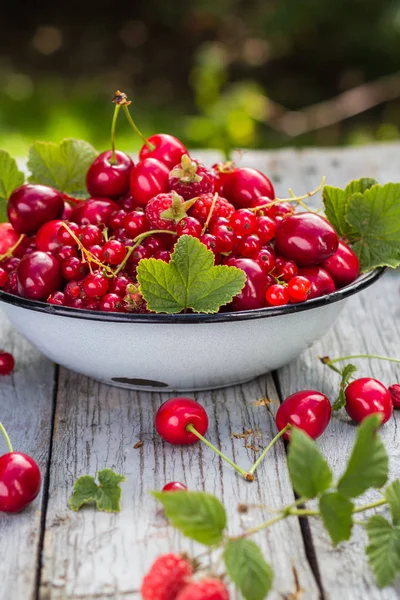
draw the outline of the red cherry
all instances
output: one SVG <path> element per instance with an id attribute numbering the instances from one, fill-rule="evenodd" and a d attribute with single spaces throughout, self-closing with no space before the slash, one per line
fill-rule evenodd
<path id="1" fill-rule="evenodd" d="M 358 423 L 371 414 L 379 413 L 383 416 L 382 424 L 386 423 L 392 415 L 393 409 L 393 405 L 391 395 L 388 389 L 380 381 L 367 377 L 357 379 L 350 383 L 345 390 L 346 403 L 345 408 L 350 417 Z"/>
<path id="2" fill-rule="evenodd" d="M 257 261 L 249 258 L 233 258 L 226 259 L 225 264 L 229 266 L 234 266 L 243 270 L 246 275 L 246 281 L 244 287 L 240 293 L 232 299 L 232 309 L 235 311 L 250 310 L 260 308 L 265 306 L 266 274 Z"/>
<path id="3" fill-rule="evenodd" d="M 6 270 L 2 267 L 0 267 L 0 288 L 2 288 L 6 285 L 8 278 L 8 274 Z"/>
<path id="4" fill-rule="evenodd" d="M 15 361 L 13 355 L 10 353 L 0 350 L 0 375 L 8 376 L 13 370 L 15 366 Z"/>
<path id="5" fill-rule="evenodd" d="M 41 479 L 40 471 L 36 462 L 30 457 L 25 454 L 18 452 L 10 452 L 0 456 L 0 511 L 4 512 L 13 513 L 19 512 L 34 500 L 40 491 Z"/>
<path id="6" fill-rule="evenodd" d="M 161 405 L 156 413 L 155 422 L 155 427 L 157 432 L 166 442 L 176 445 L 188 445 L 196 443 L 198 439 L 195 435 L 187 430 L 187 426 L 191 424 L 203 437 L 208 429 L 208 417 L 204 408 L 192 399 L 184 397 L 176 397 L 168 400 Z"/>
<path id="7" fill-rule="evenodd" d="M 10 248 L 15 245 L 19 238 L 19 236 L 16 232 L 13 227 L 10 223 L 0 223 L 0 256 L 7 253 Z"/>
<path id="8" fill-rule="evenodd" d="M 238 168 L 225 180 L 223 188 L 224 195 L 236 208 L 246 208 L 251 207 L 255 199 L 261 196 L 265 196 L 271 199 L 275 198 L 275 192 L 272 183 L 264 174 L 257 170 L 252 168 Z"/>
<path id="9" fill-rule="evenodd" d="M 311 266 L 320 263 L 335 253 L 338 248 L 339 239 L 336 232 L 329 222 L 324 218 L 314 213 L 306 212 L 286 216 L 277 226 L 275 238 L 275 245 L 278 252 L 285 257 L 294 261 L 300 266 Z"/>
<path id="10" fill-rule="evenodd" d="M 316 298 L 334 292 L 336 288 L 333 280 L 329 273 L 322 268 L 316 266 L 314 267 L 307 267 L 299 269 L 298 275 L 308 279 L 311 283 L 308 299 Z"/>
<path id="11" fill-rule="evenodd" d="M 130 189 L 135 202 L 139 205 L 144 207 L 150 199 L 161 193 L 168 191 L 169 169 L 165 164 L 154 158 L 145 158 L 132 169 L 130 176 Z"/>
<path id="12" fill-rule="evenodd" d="M 90 273 L 84 280 L 82 286 L 85 293 L 88 298 L 92 298 L 104 296 L 108 292 L 109 288 L 109 279 L 100 273 Z"/>
<path id="13" fill-rule="evenodd" d="M 56 291 L 52 293 L 51 293 L 47 299 L 48 304 L 59 305 L 64 305 L 66 301 L 64 293 L 60 291 Z"/>
<path id="14" fill-rule="evenodd" d="M 63 220 L 53 220 L 48 222 L 41 226 L 36 235 L 36 245 L 38 250 L 45 252 L 53 252 L 62 245 L 58 237 L 58 233 L 63 223 Z M 63 226 L 62 228 L 66 233 L 66 230 Z"/>
<path id="15" fill-rule="evenodd" d="M 280 406 L 276 414 L 276 424 L 279 431 L 285 428 L 288 423 L 300 429 L 310 436 L 312 439 L 316 439 L 323 434 L 329 423 L 332 411 L 329 399 L 323 394 L 314 390 L 303 390 L 288 396 Z M 282 435 L 286 439 L 290 439 L 290 430 Z"/>
<path id="16" fill-rule="evenodd" d="M 353 282 L 358 277 L 360 270 L 359 259 L 352 249 L 342 241 L 339 241 L 339 245 L 336 252 L 321 264 L 321 265 L 331 276 L 335 283 L 337 288 L 341 288 Z"/>
<path id="17" fill-rule="evenodd" d="M 187 150 L 180 140 L 168 134 L 159 133 L 151 136 L 148 141 L 155 148 L 150 149 L 145 143 L 139 153 L 139 157 L 141 161 L 147 158 L 151 158 L 156 159 L 171 169 L 180 162 L 183 155 L 187 154 Z"/>
<path id="18" fill-rule="evenodd" d="M 69 220 L 71 215 L 73 211 L 73 206 L 68 202 L 64 200 L 64 209 L 62 214 L 61 217 L 62 220 Z M 63 196 L 64 196 L 65 199 L 65 193 Z"/>
<path id="19" fill-rule="evenodd" d="M 280 306 L 288 304 L 289 300 L 289 293 L 287 287 L 281 284 L 273 284 L 268 287 L 266 291 L 266 300 L 269 305 L 274 306 Z"/>
<path id="20" fill-rule="evenodd" d="M 120 207 L 112 200 L 107 198 L 99 197 L 90 199 L 82 203 L 75 208 L 70 218 L 70 220 L 81 225 L 100 225 L 108 226 L 111 215 Z"/>
<path id="21" fill-rule="evenodd" d="M 34 251 L 22 259 L 17 269 L 17 273 L 18 293 L 24 297 L 37 300 L 44 300 L 53 292 L 60 288 L 61 281 L 60 264 L 55 257 L 48 253 L 39 251 Z"/>
<path id="22" fill-rule="evenodd" d="M 163 492 L 176 491 L 186 491 L 187 487 L 183 484 L 179 482 L 168 482 L 162 489 Z"/>
<path id="23" fill-rule="evenodd" d="M 58 191 L 48 186 L 32 184 L 25 184 L 13 191 L 8 201 L 8 216 L 11 224 L 17 233 L 33 234 L 45 223 L 51 220 L 58 219 L 62 216 L 64 209 L 64 202 L 62 194 Z"/>
<path id="24" fill-rule="evenodd" d="M 113 152 L 110 150 L 100 154 L 94 161 L 88 170 L 86 178 L 86 184 L 88 191 L 91 196 L 107 197 L 113 199 L 117 199 L 128 192 L 129 188 L 129 178 L 131 170 L 133 166 L 133 162 L 127 154 L 119 151 L 115 151 L 115 165 L 110 162 Z"/>
<path id="25" fill-rule="evenodd" d="M 149 230 L 150 226 L 144 212 L 135 210 L 126 215 L 123 224 L 125 230 L 126 236 L 132 239 L 141 234 Z"/>
<path id="26" fill-rule="evenodd" d="M 16 257 L 12 256 L 11 257 L 4 261 L 3 263 L 3 267 L 6 272 L 9 273 L 13 272 L 18 266 L 20 262 L 20 259 Z"/>

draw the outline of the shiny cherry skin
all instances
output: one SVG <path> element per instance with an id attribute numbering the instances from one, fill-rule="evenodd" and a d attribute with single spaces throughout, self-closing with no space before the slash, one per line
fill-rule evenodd
<path id="1" fill-rule="evenodd" d="M 179 491 L 187 491 L 187 487 L 183 484 L 179 482 L 170 482 L 165 485 L 162 489 L 162 492 Z"/>
<path id="2" fill-rule="evenodd" d="M 275 245 L 278 253 L 287 258 L 293 260 L 300 266 L 311 266 L 316 265 L 327 259 L 335 253 L 338 248 L 339 240 L 336 232 L 326 219 L 316 214 L 307 212 L 290 215 L 281 220 L 276 228 Z"/>
<path id="3" fill-rule="evenodd" d="M 3 288 L 6 284 L 8 280 L 8 274 L 6 270 L 2 267 L 0 265 L 0 288 Z"/>
<path id="4" fill-rule="evenodd" d="M 112 199 L 100 197 L 98 198 L 92 198 L 77 206 L 73 211 L 70 220 L 80 225 L 103 225 L 108 226 L 112 213 L 118 210 L 118 206 Z"/>
<path id="5" fill-rule="evenodd" d="M 312 267 L 305 267 L 298 270 L 298 275 L 307 279 L 312 283 L 308 293 L 307 299 L 313 299 L 334 292 L 336 288 L 334 281 L 327 271 L 321 267 L 316 266 Z"/>
<path id="6" fill-rule="evenodd" d="M 328 398 L 320 392 L 313 390 L 304 390 L 295 393 L 287 397 L 280 406 L 276 414 L 276 424 L 280 432 L 288 423 L 300 429 L 315 440 L 324 433 L 330 421 L 332 409 Z M 290 430 L 283 434 L 284 439 L 290 439 Z"/>
<path id="7" fill-rule="evenodd" d="M 37 464 L 32 458 L 25 454 L 18 452 L 10 452 L 0 456 L 0 512 L 16 513 L 21 511 L 33 501 L 37 496 L 40 490 L 41 482 L 41 476 L 39 468 Z"/>
<path id="8" fill-rule="evenodd" d="M 0 350 L 0 375 L 5 376 L 9 375 L 14 369 L 15 365 L 15 360 L 12 354 L 11 353 Z"/>
<path id="9" fill-rule="evenodd" d="M 129 176 L 134 163 L 128 155 L 119 151 L 115 152 L 116 164 L 111 164 L 112 151 L 110 150 L 102 153 L 96 158 L 88 170 L 86 178 L 86 184 L 88 191 L 91 196 L 107 197 L 113 199 L 117 199 L 128 192 L 129 188 Z"/>
<path id="10" fill-rule="evenodd" d="M 10 223 L 0 223 L 0 256 L 4 254 L 18 242 L 19 236 L 16 232 L 13 227 Z"/>
<path id="11" fill-rule="evenodd" d="M 22 259 L 17 268 L 17 276 L 18 292 L 22 297 L 38 300 L 44 300 L 53 292 L 60 288 L 61 282 L 61 272 L 60 265 L 56 258 L 48 253 L 40 251 L 34 251 Z"/>
<path id="12" fill-rule="evenodd" d="M 243 270 L 246 275 L 246 281 L 244 287 L 238 295 L 233 298 L 232 303 L 232 310 L 237 311 L 250 310 L 260 308 L 265 306 L 265 292 L 267 280 L 267 275 L 265 271 L 256 260 L 248 258 L 239 258 L 233 257 L 225 261 L 226 265 L 235 267 Z"/>
<path id="13" fill-rule="evenodd" d="M 223 195 L 238 209 L 251 207 L 255 199 L 261 196 L 265 196 L 271 199 L 275 199 L 275 192 L 272 183 L 264 174 L 257 170 L 252 168 L 244 167 L 235 169 L 229 177 L 225 179 L 223 187 Z"/>
<path id="14" fill-rule="evenodd" d="M 63 220 L 53 220 L 48 222 L 41 226 L 36 235 L 36 245 L 38 250 L 45 252 L 49 252 L 53 253 L 57 248 L 61 247 L 61 243 L 58 236 L 58 233 L 63 223 Z M 63 230 L 68 233 L 64 227 L 63 226 Z"/>
<path id="15" fill-rule="evenodd" d="M 331 275 L 337 288 L 341 288 L 351 283 L 356 280 L 360 272 L 360 266 L 358 257 L 350 247 L 342 241 L 339 241 L 339 245 L 337 251 L 320 265 Z"/>
<path id="16" fill-rule="evenodd" d="M 8 201 L 8 217 L 11 224 L 17 233 L 34 234 L 42 225 L 48 221 L 61 218 L 64 210 L 64 202 L 63 195 L 58 191 L 48 186 L 33 184 L 25 184 L 14 190 Z"/>
<path id="17" fill-rule="evenodd" d="M 363 419 L 372 414 L 379 413 L 382 415 L 382 424 L 386 423 L 392 415 L 393 409 L 393 404 L 391 395 L 388 389 L 379 381 L 368 377 L 365 377 L 354 380 L 346 387 L 345 391 L 346 403 L 345 408 L 350 417 L 357 423 L 361 423 Z"/>
<path id="18" fill-rule="evenodd" d="M 131 193 L 137 205 L 144 207 L 148 202 L 152 198 L 160 193 L 167 192 L 169 188 L 169 176 L 170 170 L 165 164 L 154 158 L 146 158 L 136 164 L 132 170 L 130 176 L 130 187 Z"/>
<path id="19" fill-rule="evenodd" d="M 147 141 L 155 147 L 150 150 L 146 144 L 144 144 L 139 154 L 139 157 L 141 161 L 147 158 L 153 158 L 161 162 L 171 169 L 176 165 L 180 163 L 183 155 L 188 153 L 187 150 L 180 140 L 168 134 L 159 133 L 151 136 Z"/>
<path id="20" fill-rule="evenodd" d="M 164 441 L 174 445 L 190 445 L 199 441 L 197 437 L 185 428 L 191 423 L 200 434 L 204 436 L 208 428 L 208 417 L 205 409 L 191 398 L 183 397 L 176 397 L 168 400 L 161 405 L 156 413 L 155 422 L 155 426 L 157 433 L 161 436 Z"/>

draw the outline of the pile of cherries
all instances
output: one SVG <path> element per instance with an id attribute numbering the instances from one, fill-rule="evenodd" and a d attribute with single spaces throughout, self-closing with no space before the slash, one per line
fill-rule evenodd
<path id="1" fill-rule="evenodd" d="M 80 309 L 125 312 L 147 312 L 146 304 L 137 287 L 136 272 L 140 259 L 153 257 L 168 262 L 177 239 L 183 235 L 195 236 L 215 254 L 215 263 L 236 266 L 246 273 L 246 284 L 230 305 L 220 309 L 238 311 L 300 302 L 329 293 L 352 282 L 359 275 L 359 262 L 352 249 L 339 239 L 334 229 L 324 217 L 308 211 L 295 213 L 293 202 L 276 199 L 272 182 L 256 169 L 220 163 L 208 168 L 190 156 L 182 142 L 169 134 L 156 134 L 145 140 L 136 165 L 126 153 L 112 149 L 99 155 L 87 171 L 86 185 L 91 198 L 84 201 L 66 195 L 50 187 L 36 184 L 26 184 L 13 191 L 8 202 L 9 224 L 0 224 L 0 289 L 27 298 Z"/>

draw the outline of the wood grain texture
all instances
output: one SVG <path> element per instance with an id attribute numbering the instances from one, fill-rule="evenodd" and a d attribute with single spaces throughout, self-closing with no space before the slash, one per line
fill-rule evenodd
<path id="1" fill-rule="evenodd" d="M 0 331 L 1 347 L 13 353 L 16 361 L 16 367 L 13 374 L 7 377 L 1 377 L 0 386 L 0 418 L 9 433 L 14 449 L 31 455 L 38 463 L 44 480 L 46 479 L 51 436 L 54 378 L 54 366 L 12 329 L 1 313 L 0 318 Z M 42 506 L 44 501 L 43 494 L 46 487 L 43 483 L 40 495 L 25 511 L 16 515 L 0 513 L 0 600 L 33 600 L 36 595 L 36 580 L 41 528 Z M 0 445 L 1 454 L 7 451 L 5 443 L 1 436 Z"/>

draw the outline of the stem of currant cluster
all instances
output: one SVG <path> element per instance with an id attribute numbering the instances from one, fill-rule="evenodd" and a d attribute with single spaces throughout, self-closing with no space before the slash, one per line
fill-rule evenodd
<path id="1" fill-rule="evenodd" d="M 271 441 L 266 447 L 258 458 L 253 465 L 249 471 L 250 474 L 254 474 L 254 473 L 261 462 L 272 447 L 277 441 L 281 437 L 291 428 L 291 424 L 287 424 L 283 429 L 279 431 Z"/>
<path id="2" fill-rule="evenodd" d="M 316 194 L 321 190 L 325 183 L 326 178 L 327 177 L 323 176 L 321 182 L 318 187 L 314 190 L 303 195 L 299 197 L 295 196 L 291 188 L 289 189 L 289 193 L 292 195 L 288 198 L 276 198 L 270 202 L 260 206 L 250 208 L 251 211 L 256 212 L 265 208 L 270 208 L 276 204 L 287 202 L 295 202 L 300 205 L 304 208 L 309 212 L 313 212 L 308 206 L 301 201 L 304 200 Z"/>
<path id="3" fill-rule="evenodd" d="M 10 438 L 9 437 L 6 430 L 1 422 L 0 423 L 0 431 L 2 434 L 6 442 L 8 449 L 10 453 L 13 452 L 13 449 Z"/>
<path id="4" fill-rule="evenodd" d="M 147 146 L 150 151 L 155 149 L 153 148 L 155 148 L 153 144 L 151 144 L 141 132 L 136 125 L 133 120 L 130 114 L 128 106 L 125 104 L 123 104 L 123 109 L 125 113 L 127 119 L 130 125 L 136 134 L 142 139 L 143 143 Z"/>
<path id="5" fill-rule="evenodd" d="M 114 165 L 117 163 L 116 156 L 115 152 L 116 152 L 115 136 L 116 128 L 116 124 L 118 116 L 120 109 L 120 105 L 115 103 L 115 107 L 112 121 L 111 132 L 111 138 L 112 154 L 110 160 L 110 164 Z"/>
<path id="6" fill-rule="evenodd" d="M 112 276 L 118 275 L 120 271 L 124 268 L 129 258 L 136 247 L 147 237 L 154 234 L 161 233 L 165 233 L 173 235 L 177 235 L 176 233 L 169 230 L 150 230 L 140 234 L 133 239 L 134 245 L 128 247 L 127 253 L 124 259 L 113 273 Z"/>

